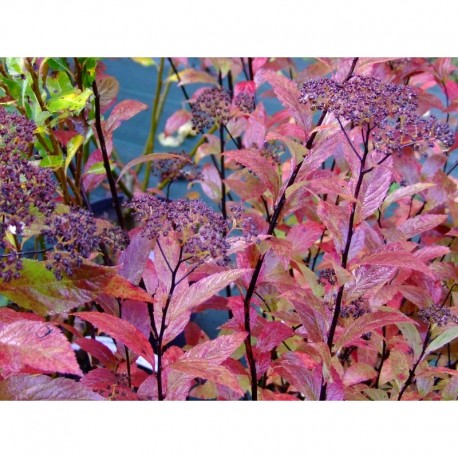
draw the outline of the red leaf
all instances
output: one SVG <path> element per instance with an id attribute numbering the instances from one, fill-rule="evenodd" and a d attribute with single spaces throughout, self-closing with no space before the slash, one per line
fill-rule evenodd
<path id="1" fill-rule="evenodd" d="M 183 290 L 180 294 L 174 295 L 171 301 L 167 317 L 167 327 L 163 338 L 164 343 L 170 342 L 175 337 L 184 329 L 189 320 L 192 309 L 203 303 L 221 290 L 244 274 L 251 272 L 251 269 L 234 269 L 211 275 L 197 282 Z"/>
<path id="2" fill-rule="evenodd" d="M 180 109 L 174 113 L 167 119 L 164 132 L 166 136 L 173 135 L 180 127 L 186 123 L 191 120 L 192 116 L 190 112 L 182 109 Z"/>
<path id="3" fill-rule="evenodd" d="M 110 369 L 115 369 L 117 365 L 117 361 L 116 358 L 112 352 L 107 346 L 100 342 L 94 339 L 86 338 L 78 338 L 73 342 L 77 345 L 92 356 L 96 358 L 99 362 L 105 366 Z"/>
<path id="4" fill-rule="evenodd" d="M 255 75 L 255 81 L 258 86 L 266 81 L 271 85 L 278 99 L 284 107 L 288 109 L 297 122 L 304 130 L 307 134 L 311 129 L 313 114 L 310 109 L 309 105 L 304 105 L 299 102 L 300 92 L 295 82 L 273 71 L 261 70 Z"/>
<path id="5" fill-rule="evenodd" d="M 270 351 L 279 345 L 285 340 L 295 334 L 294 332 L 290 327 L 283 323 L 279 321 L 274 321 L 272 322 L 266 322 L 263 327 L 261 332 L 257 338 L 256 348 L 260 351 Z"/>
<path id="6" fill-rule="evenodd" d="M 286 352 L 279 359 L 274 362 L 273 367 L 273 371 L 285 379 L 305 396 L 309 400 L 318 400 L 319 398 L 322 376 L 322 370 L 320 365 L 306 354 L 297 352 Z"/>
<path id="7" fill-rule="evenodd" d="M 245 332 L 231 334 L 230 335 L 217 337 L 215 340 L 205 342 L 196 346 L 187 352 L 177 361 L 172 364 L 170 368 L 194 377 L 199 377 L 210 380 L 228 387 L 242 395 L 243 393 L 238 383 L 236 376 L 228 369 L 221 365 L 243 342 L 246 336 Z"/>
<path id="8" fill-rule="evenodd" d="M 354 385 L 373 378 L 377 376 L 375 369 L 367 364 L 361 363 L 356 363 L 349 367 L 346 371 L 343 378 L 343 383 L 346 387 Z"/>
<path id="9" fill-rule="evenodd" d="M 97 149 L 91 153 L 84 167 L 84 172 L 82 178 L 83 185 L 85 192 L 89 193 L 93 190 L 106 178 L 106 174 L 98 174 L 89 172 L 92 166 L 98 163 L 103 162 L 103 157 L 102 153 L 100 149 Z"/>
<path id="10" fill-rule="evenodd" d="M 447 215 L 431 214 L 426 214 L 424 215 L 419 215 L 408 219 L 404 222 L 397 225 L 395 230 L 389 233 L 388 236 L 390 241 L 396 241 L 408 239 L 424 232 L 432 229 L 444 222 L 447 218 Z"/>
<path id="11" fill-rule="evenodd" d="M 45 375 L 21 375 L 14 376 L 0 382 L 0 400 L 104 400 L 104 398 L 98 394 L 85 387 L 81 383 L 65 378 L 59 378 L 53 379 Z"/>
<path id="12" fill-rule="evenodd" d="M 421 272 L 431 278 L 434 278 L 434 276 L 427 266 L 414 255 L 408 252 L 399 250 L 400 251 L 389 251 L 372 254 L 362 259 L 358 264 L 365 265 L 374 265 L 407 268 Z"/>
<path id="13" fill-rule="evenodd" d="M 127 383 L 127 377 L 122 374 L 116 374 L 104 368 L 97 368 L 87 373 L 81 380 L 81 384 L 100 394 L 104 397 L 111 400 L 138 400 L 138 396 L 130 389 Z"/>
<path id="14" fill-rule="evenodd" d="M 270 161 L 262 156 L 260 151 L 255 149 L 244 149 L 240 150 L 228 151 L 223 154 L 228 158 L 241 164 L 251 170 L 271 192 L 274 198 L 277 198 L 279 187 L 279 179 L 276 168 L 274 166 Z"/>
<path id="15" fill-rule="evenodd" d="M 133 100 L 124 100 L 117 104 L 113 109 L 106 123 L 105 129 L 109 133 L 111 133 L 120 126 L 122 122 L 127 120 L 131 118 L 140 112 L 147 109 L 148 107 L 147 105 L 141 102 Z"/>
<path id="16" fill-rule="evenodd" d="M 135 353 L 143 357 L 154 367 L 155 363 L 154 353 L 148 340 L 141 332 L 130 323 L 117 317 L 105 313 L 95 312 L 81 312 L 73 314 L 89 322 L 98 328 L 100 331 L 108 334 L 128 347 Z"/>
<path id="17" fill-rule="evenodd" d="M 392 173 L 389 168 L 390 163 L 385 166 L 386 162 L 390 162 L 391 158 L 382 165 L 384 166 L 379 166 L 365 175 L 360 191 L 356 211 L 355 222 L 356 224 L 364 220 L 373 214 L 383 202 L 390 186 Z"/>
<path id="18" fill-rule="evenodd" d="M 321 225 L 313 222 L 307 222 L 307 224 L 295 224 L 289 231 L 286 237 L 292 244 L 292 251 L 294 258 L 304 258 L 307 254 L 307 252 L 314 243 L 317 242 L 321 235 L 323 229 Z"/>
<path id="19" fill-rule="evenodd" d="M 69 342 L 58 328 L 48 323 L 25 320 L 19 320 L 4 326 L 0 331 L 0 367 L 3 375 L 17 373 L 24 371 L 56 372 L 73 374 L 81 376 L 82 374 L 77 362 L 75 354 Z"/>
<path id="20" fill-rule="evenodd" d="M 264 107 L 262 103 L 257 105 L 257 106 L 254 112 L 250 114 L 247 118 L 247 125 L 243 139 L 243 146 L 246 148 L 260 148 L 264 145 L 266 133 L 266 113 Z"/>
<path id="21" fill-rule="evenodd" d="M 130 236 L 130 242 L 126 250 L 123 251 L 120 256 L 118 261 L 119 269 L 119 274 L 137 286 L 142 278 L 143 270 L 145 269 L 148 258 L 150 254 L 151 246 L 151 240 L 144 236 L 141 229 L 136 231 L 131 231 Z"/>
<path id="22" fill-rule="evenodd" d="M 335 344 L 336 350 L 351 343 L 355 339 L 366 333 L 388 325 L 400 323 L 414 323 L 414 321 L 402 313 L 396 310 L 380 311 L 382 310 L 376 312 L 367 314 L 354 320 L 344 331 Z"/>
<path id="23" fill-rule="evenodd" d="M 18 312 L 6 307 L 2 307 L 4 308 L 0 308 L 0 329 L 6 324 L 12 323 L 19 320 L 26 320 L 37 321 L 41 322 L 45 320 L 41 317 L 29 312 Z"/>
<path id="24" fill-rule="evenodd" d="M 124 320 L 129 322 L 132 324 L 148 338 L 150 334 L 150 319 L 146 302 L 141 301 L 127 300 L 122 301 L 122 316 Z"/>
<path id="25" fill-rule="evenodd" d="M 317 208 L 317 214 L 326 226 L 332 236 L 335 247 L 337 252 L 342 252 L 346 244 L 350 212 L 348 207 L 344 207 L 331 204 L 325 201 L 319 201 Z"/>

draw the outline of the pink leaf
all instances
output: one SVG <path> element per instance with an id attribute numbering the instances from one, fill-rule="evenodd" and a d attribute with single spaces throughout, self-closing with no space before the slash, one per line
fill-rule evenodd
<path id="1" fill-rule="evenodd" d="M 187 352 L 177 361 L 173 363 L 170 367 L 177 371 L 183 372 L 194 377 L 199 377 L 207 379 L 226 386 L 242 395 L 243 393 L 234 374 L 228 369 L 221 365 L 243 342 L 247 333 L 241 332 L 230 335 L 217 337 L 215 340 L 205 342 L 196 346 Z"/>
<path id="2" fill-rule="evenodd" d="M 14 374 L 25 370 L 39 372 L 57 372 L 73 374 L 81 376 L 82 374 L 77 362 L 75 354 L 69 342 L 58 328 L 48 323 L 25 320 L 19 320 L 4 326 L 0 331 L 0 366 L 3 374 Z"/>
<path id="3" fill-rule="evenodd" d="M 216 84 L 216 79 L 207 72 L 198 70 L 192 68 L 188 68 L 179 72 L 180 80 L 178 84 L 180 86 L 188 84 L 205 83 Z"/>
<path id="4" fill-rule="evenodd" d="M 102 332 L 106 333 L 118 340 L 129 348 L 135 353 L 144 357 L 154 368 L 155 364 L 154 354 L 148 339 L 136 328 L 130 323 L 117 317 L 105 313 L 95 312 L 81 312 L 73 314 L 89 322 L 98 328 Z"/>
<path id="5" fill-rule="evenodd" d="M 192 116 L 190 112 L 182 109 L 180 109 L 174 113 L 167 119 L 164 132 L 166 136 L 172 135 L 182 126 L 191 120 Z"/>
<path id="6" fill-rule="evenodd" d="M 369 313 L 361 317 L 354 320 L 344 331 L 335 344 L 336 350 L 351 343 L 355 339 L 366 333 L 388 325 L 402 323 L 414 323 L 414 321 L 402 313 L 396 310 L 388 310 L 386 311 L 378 311 L 373 313 Z"/>
<path id="7" fill-rule="evenodd" d="M 309 400 L 318 400 L 319 398 L 322 375 L 322 370 L 320 365 L 310 357 L 304 353 L 296 352 L 286 352 L 279 359 L 275 361 L 273 371 L 285 379 L 305 396 Z"/>
<path id="8" fill-rule="evenodd" d="M 444 222 L 447 218 L 447 215 L 429 214 L 419 215 L 409 219 L 402 223 L 397 225 L 395 231 L 389 233 L 389 241 L 395 241 L 408 239 L 424 232 L 432 229 Z"/>
<path id="9" fill-rule="evenodd" d="M 323 228 L 318 224 L 310 221 L 305 224 L 297 224 L 292 227 L 289 231 L 286 238 L 288 240 L 292 243 L 292 252 L 295 257 L 305 257 L 309 248 L 320 238 Z"/>
<path id="10" fill-rule="evenodd" d="M 262 156 L 260 150 L 252 149 L 243 149 L 241 150 L 230 151 L 223 153 L 226 157 L 239 163 L 251 170 L 271 192 L 275 199 L 278 194 L 279 186 L 279 178 L 276 170 L 273 164 L 268 160 Z"/>
<path id="11" fill-rule="evenodd" d="M 113 109 L 106 123 L 105 127 L 107 132 L 111 133 L 120 126 L 122 122 L 127 120 L 131 118 L 140 112 L 147 109 L 149 107 L 145 104 L 134 100 L 124 100 L 117 104 Z"/>
<path id="12" fill-rule="evenodd" d="M 78 338 L 73 342 L 77 345 L 83 350 L 85 351 L 102 363 L 105 366 L 111 369 L 115 369 L 117 365 L 117 361 L 115 356 L 107 346 L 100 342 L 94 339 L 86 338 Z"/>
<path id="13" fill-rule="evenodd" d="M 350 212 L 348 207 L 337 206 L 324 201 L 319 201 L 317 209 L 317 214 L 326 226 L 332 236 L 335 247 L 337 252 L 341 252 L 344 248 L 346 244 Z"/>
<path id="14" fill-rule="evenodd" d="M 358 223 L 372 215 L 379 207 L 383 202 L 390 186 L 391 182 L 391 171 L 384 165 L 382 166 L 378 166 L 371 172 L 367 173 L 364 177 L 360 191 L 356 212 L 355 223 Z"/>
<path id="15" fill-rule="evenodd" d="M 264 144 L 265 140 L 266 132 L 266 113 L 264 107 L 262 103 L 259 103 L 254 112 L 250 114 L 247 118 L 247 125 L 243 139 L 243 146 L 246 148 L 262 148 Z"/>
<path id="16" fill-rule="evenodd" d="M 273 349 L 279 345 L 285 340 L 295 334 L 291 327 L 279 321 L 274 321 L 265 323 L 261 332 L 257 338 L 257 342 L 256 347 L 259 351 L 269 351 Z"/>
<path id="17" fill-rule="evenodd" d="M 104 400 L 104 398 L 78 382 L 69 379 L 61 378 L 52 379 L 51 377 L 44 375 L 18 375 L 7 379 L 0 382 L 0 400 Z"/>
<path id="18" fill-rule="evenodd" d="M 356 363 L 349 367 L 346 371 L 343 378 L 343 384 L 348 387 L 362 382 L 373 378 L 377 376 L 375 369 L 367 364 L 361 363 Z"/>
<path id="19" fill-rule="evenodd" d="M 119 269 L 118 271 L 120 275 L 128 280 L 133 284 L 138 285 L 142 277 L 143 271 L 145 269 L 151 248 L 151 240 L 144 236 L 141 230 L 131 231 L 130 236 L 131 239 L 127 249 L 122 252 L 118 261 Z"/>
<path id="20" fill-rule="evenodd" d="M 299 101 L 300 96 L 300 92 L 295 82 L 292 81 L 284 76 L 272 71 L 261 70 L 256 74 L 255 79 L 256 84 L 259 85 L 266 81 L 271 85 L 278 99 L 284 107 L 288 109 L 297 122 L 304 130 L 307 134 L 311 129 L 313 115 L 308 105 L 301 104 Z"/>
<path id="21" fill-rule="evenodd" d="M 164 336 L 164 343 L 170 342 L 175 337 L 183 330 L 189 320 L 192 309 L 203 303 L 232 282 L 236 280 L 244 274 L 249 273 L 252 269 L 234 269 L 211 275 L 193 284 L 187 288 L 180 294 L 174 295 L 171 301 L 167 317 L 167 327 Z"/>
<path id="22" fill-rule="evenodd" d="M 382 266 L 406 268 L 418 271 L 423 273 L 429 277 L 434 278 L 434 276 L 427 266 L 414 255 L 406 251 L 388 251 L 372 254 L 362 259 L 358 264 L 365 265 L 375 265 Z"/>

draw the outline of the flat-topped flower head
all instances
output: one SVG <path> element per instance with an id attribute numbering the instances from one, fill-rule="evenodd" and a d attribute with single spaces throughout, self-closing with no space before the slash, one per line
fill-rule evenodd
<path id="1" fill-rule="evenodd" d="M 161 180 L 169 179 L 171 181 L 179 179 L 190 181 L 198 179 L 200 175 L 200 170 L 189 155 L 186 153 L 173 153 L 181 157 L 175 158 L 159 160 L 155 162 L 155 174 L 159 175 Z"/>
<path id="2" fill-rule="evenodd" d="M 447 325 L 449 322 L 453 322 L 454 324 L 458 324 L 458 316 L 454 315 L 451 310 L 448 306 L 434 305 L 419 311 L 418 315 L 424 322 L 432 324 L 436 324 L 440 327 Z"/>
<path id="3" fill-rule="evenodd" d="M 451 148 L 454 141 L 454 133 L 448 124 L 438 121 L 434 116 L 424 117 L 418 115 L 417 111 L 418 107 L 416 90 L 409 86 L 390 83 L 383 83 L 379 78 L 357 75 L 342 84 L 328 79 L 312 80 L 304 83 L 301 89 L 300 103 L 309 103 L 313 110 L 329 110 L 336 118 L 350 121 L 355 126 L 369 126 L 372 130 L 372 137 L 375 149 L 385 153 L 392 153 L 406 146 L 413 146 L 420 149 L 422 145 L 432 147 L 437 141 L 445 149 Z"/>
<path id="4" fill-rule="evenodd" d="M 183 249 L 183 258 L 192 263 L 202 262 L 208 258 L 212 258 L 223 264 L 230 244 L 226 241 L 227 224 L 221 214 L 214 211 L 200 200 L 193 200 L 179 199 L 175 201 L 166 201 L 150 195 L 141 195 L 133 198 L 129 205 L 136 213 L 136 219 L 142 223 L 145 235 L 152 240 L 156 240 L 161 236 L 166 236 L 173 232 Z"/>
<path id="5" fill-rule="evenodd" d="M 63 272 L 70 277 L 73 273 L 73 269 L 81 266 L 83 259 L 87 259 L 98 249 L 101 239 L 97 232 L 96 222 L 91 213 L 82 209 L 72 209 L 70 212 L 62 214 L 56 214 L 52 216 L 48 228 L 43 231 L 46 242 L 54 248 L 54 252 L 48 255 L 48 259 L 47 268 L 53 271 L 57 279 L 61 279 Z"/>
<path id="6" fill-rule="evenodd" d="M 192 119 L 193 128 L 199 133 L 203 132 L 214 124 L 226 124 L 229 118 L 231 99 L 229 92 L 221 87 L 215 87 L 213 88 L 205 89 L 191 105 Z"/>
<path id="7" fill-rule="evenodd" d="M 0 106 L 0 159 L 5 158 L 11 154 L 26 154 L 28 151 L 31 144 L 34 140 L 34 132 L 36 128 L 35 123 L 19 113 L 10 113 L 4 108 Z"/>

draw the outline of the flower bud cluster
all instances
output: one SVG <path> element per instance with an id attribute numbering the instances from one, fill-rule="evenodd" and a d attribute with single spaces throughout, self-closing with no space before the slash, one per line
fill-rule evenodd
<path id="1" fill-rule="evenodd" d="M 49 255 L 46 267 L 53 272 L 59 281 L 64 273 L 70 277 L 73 273 L 73 269 L 81 266 L 83 259 L 89 258 L 93 252 L 97 250 L 101 240 L 97 233 L 96 221 L 88 211 L 81 209 L 72 209 L 69 213 L 53 215 L 50 222 L 49 227 L 42 231 L 46 242 L 54 247 L 54 252 Z"/>
<path id="2" fill-rule="evenodd" d="M 429 307 L 419 311 L 418 314 L 419 316 L 424 322 L 432 324 L 436 324 L 441 327 L 446 325 L 450 322 L 453 322 L 454 324 L 458 324 L 458 316 L 452 314 L 451 309 L 447 306 L 433 305 Z"/>
<path id="3" fill-rule="evenodd" d="M 385 84 L 377 78 L 358 75 L 343 83 L 325 79 L 311 80 L 303 84 L 300 97 L 300 103 L 310 103 L 312 110 L 330 110 L 337 118 L 351 121 L 353 125 L 366 125 L 371 127 L 375 149 L 387 153 L 398 151 L 403 147 L 409 145 L 415 145 L 419 148 L 422 143 L 432 147 L 437 140 L 446 149 L 450 148 L 454 141 L 454 133 L 448 124 L 440 122 L 433 116 L 422 117 L 417 114 L 417 95 L 414 89 L 408 86 L 389 83 Z"/>
<path id="4" fill-rule="evenodd" d="M 327 283 L 331 285 L 335 285 L 337 282 L 337 278 L 335 274 L 333 269 L 325 269 L 319 272 L 319 278 L 318 280 L 319 284 L 324 285 Z"/>
<path id="5" fill-rule="evenodd" d="M 12 154 L 25 154 L 34 140 L 34 131 L 36 127 L 34 122 L 17 113 L 10 113 L 4 108 L 0 106 L 0 159 L 8 157 Z"/>
<path id="6" fill-rule="evenodd" d="M 248 242 L 250 242 L 257 238 L 259 230 L 253 218 L 247 214 L 245 208 L 242 203 L 234 202 L 228 205 L 228 210 L 230 211 L 236 227 L 239 227 L 242 232 L 242 238 Z"/>
<path id="7" fill-rule="evenodd" d="M 228 227 L 221 214 L 214 211 L 200 200 L 193 200 L 179 199 L 175 201 L 166 201 L 150 195 L 140 195 L 133 198 L 129 205 L 136 213 L 136 219 L 142 223 L 144 234 L 152 240 L 156 240 L 161 236 L 166 236 L 172 233 L 178 240 L 182 249 L 183 258 L 192 263 L 199 263 L 211 257 L 220 264 L 225 262 L 226 254 L 230 247 L 226 237 Z"/>
<path id="8" fill-rule="evenodd" d="M 180 179 L 192 181 L 200 178 L 200 170 L 189 155 L 185 153 L 173 153 L 180 156 L 180 158 L 175 158 L 159 160 L 155 162 L 155 168 L 154 173 L 160 176 L 161 180 L 169 179 L 170 181 Z"/>
<path id="9" fill-rule="evenodd" d="M 341 308 L 340 315 L 343 318 L 347 318 L 351 317 L 355 319 L 365 315 L 368 311 L 364 304 L 364 302 L 361 298 L 351 302 L 347 305 L 343 305 Z"/>
<path id="10" fill-rule="evenodd" d="M 234 98 L 234 103 L 237 108 L 242 112 L 248 114 L 252 113 L 255 109 L 256 108 L 255 101 L 255 97 L 246 93 L 238 93 Z"/>
<path id="11" fill-rule="evenodd" d="M 215 123 L 220 124 L 225 124 L 229 119 L 231 100 L 230 93 L 221 87 L 215 87 L 204 90 L 198 97 L 196 101 L 192 103 L 191 107 L 193 128 L 200 134 Z"/>

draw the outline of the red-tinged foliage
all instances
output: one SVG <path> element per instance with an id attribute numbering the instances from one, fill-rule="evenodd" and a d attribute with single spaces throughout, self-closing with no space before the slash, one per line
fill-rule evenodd
<path id="1" fill-rule="evenodd" d="M 140 356 L 143 356 L 150 364 L 154 366 L 155 362 L 153 350 L 146 337 L 134 326 L 130 323 L 117 317 L 105 313 L 95 312 L 79 312 L 73 314 L 87 321 L 88 321 L 99 329 L 99 331 L 106 333 L 118 340 L 129 348 L 135 353 Z"/>
<path id="2" fill-rule="evenodd" d="M 0 373 L 2 377 L 8 377 L 15 374 L 24 373 L 57 373 L 83 375 L 76 361 L 75 354 L 69 342 L 57 327 L 47 323 L 19 319 L 18 321 L 12 322 L 1 327 L 0 332 Z"/>
<path id="3" fill-rule="evenodd" d="M 104 397 L 96 393 L 78 382 L 69 379 L 61 378 L 54 378 L 44 375 L 15 375 L 0 382 L 0 400 L 91 400 L 104 400 Z"/>
<path id="4" fill-rule="evenodd" d="M 220 400 L 458 400 L 458 306 L 457 285 L 458 167 L 456 163 L 458 88 L 454 58 L 322 58 L 304 62 L 287 58 L 245 58 L 159 59 L 151 122 L 143 154 L 127 158 L 122 148 L 114 152 L 124 122 L 133 122 L 146 105 L 131 99 L 116 103 L 119 84 L 98 59 L 0 59 L 3 98 L 9 110 L 0 109 L 0 389 L 1 399 Z M 99 187 L 110 191 L 117 222 L 90 216 L 91 208 L 98 210 L 92 192 Z M 187 151 L 157 152 L 156 140 L 182 147 Z M 186 199 L 177 199 L 178 180 L 189 181 Z M 184 98 L 170 105 L 169 92 Z M 20 69 L 24 79 L 11 74 L 12 69 Z M 23 107 L 23 94 L 27 95 L 28 107 Z"/>
<path id="5" fill-rule="evenodd" d="M 139 399 L 137 394 L 133 392 L 131 388 L 128 385 L 127 377 L 120 374 L 117 374 L 103 368 L 98 368 L 91 371 L 81 379 L 80 384 L 89 388 L 94 392 L 109 400 L 119 400 L 130 401 Z"/>

